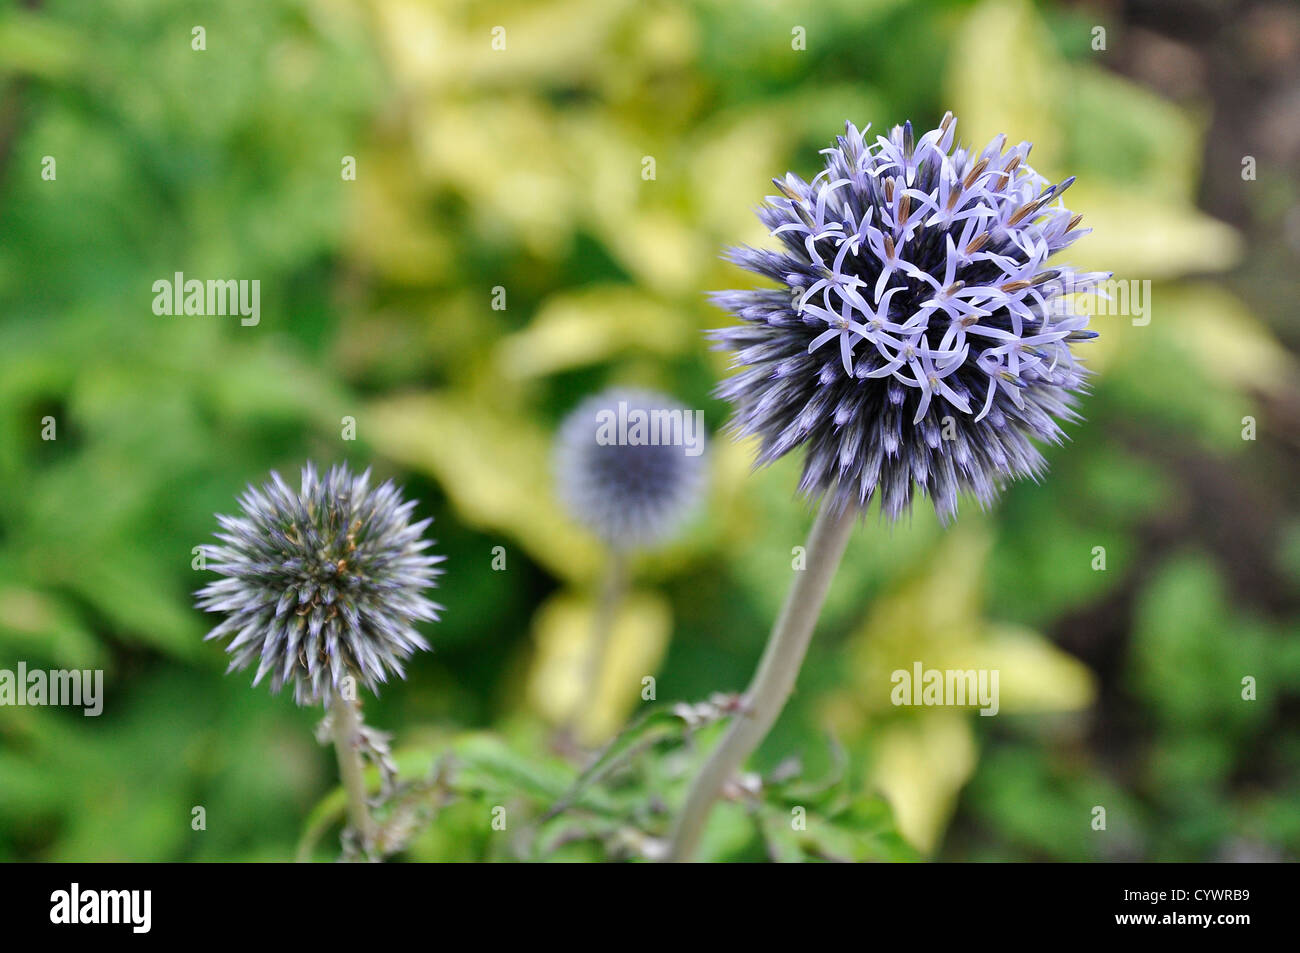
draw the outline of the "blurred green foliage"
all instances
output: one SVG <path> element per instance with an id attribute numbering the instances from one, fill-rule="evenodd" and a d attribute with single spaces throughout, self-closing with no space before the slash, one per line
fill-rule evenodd
<path id="1" fill-rule="evenodd" d="M 1014 486 L 991 514 L 969 505 L 947 533 L 924 510 L 894 529 L 871 522 L 850 545 L 796 697 L 756 760 L 766 784 L 718 811 L 704 849 L 718 858 L 1183 859 L 1295 856 L 1300 850 L 1297 612 L 1300 521 L 1273 503 L 1280 481 L 1267 435 L 1243 441 L 1243 419 L 1295 388 L 1294 360 L 1215 276 L 1237 264 L 1240 238 L 1195 209 L 1203 121 L 1106 70 L 1087 42 L 1095 15 L 1017 0 L 770 2 L 231 0 L 225 3 L 51 0 L 0 8 L 0 664 L 105 669 L 105 713 L 0 707 L 0 859 L 263 859 L 334 856 L 341 805 L 330 754 L 311 737 L 316 715 L 230 676 L 192 601 L 194 553 L 246 483 L 311 459 L 372 465 L 420 499 L 449 558 L 435 647 L 365 711 L 371 724 L 395 731 L 402 765 L 426 781 L 408 855 L 417 859 L 637 857 L 665 820 L 712 729 L 691 733 L 670 705 L 744 687 L 811 519 L 794 492 L 796 460 L 751 475 L 748 448 L 715 438 L 711 502 L 682 540 L 641 560 L 597 698 L 575 689 L 602 553 L 551 502 L 548 441 L 557 419 L 584 394 L 610 382 L 673 392 L 720 430 L 727 412 L 709 393 L 726 368 L 699 332 L 722 321 L 700 292 L 749 280 L 716 256 L 728 243 L 765 241 L 751 209 L 787 167 L 806 176 L 843 121 L 930 124 L 952 107 L 967 141 L 1032 139 L 1040 172 L 1080 175 L 1070 200 L 1096 229 L 1073 258 L 1152 285 L 1150 324 L 1099 317 L 1095 392 L 1044 483 Z M 1004 714 L 889 706 L 888 672 L 913 660 L 1002 670 Z M 153 315 L 151 283 L 174 274 L 260 280 L 262 321 Z M 575 717 L 589 749 L 634 723 L 593 779 L 584 755 L 556 742 L 552 724 Z M 503 839 L 489 827 L 495 805 L 525 820 Z M 791 808 L 812 813 L 807 836 L 790 836 Z M 655 675 L 659 704 L 641 701 L 642 675 Z M 1258 679 L 1258 700 L 1241 701 L 1243 676 Z M 1107 832 L 1090 829 L 1095 805 L 1108 810 Z M 341 440 L 343 417 L 356 418 L 356 442 Z M 206 808 L 206 830 L 191 829 L 192 807 Z M 356 181 L 340 176 L 344 156 L 356 157 Z"/>

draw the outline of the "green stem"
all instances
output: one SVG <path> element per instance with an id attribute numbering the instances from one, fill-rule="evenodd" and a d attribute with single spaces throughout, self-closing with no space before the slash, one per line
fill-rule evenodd
<path id="1" fill-rule="evenodd" d="M 622 553 L 615 552 L 610 555 L 593 621 L 592 644 L 588 654 L 584 681 L 589 699 L 593 699 L 600 686 L 600 680 L 626 583 L 626 558 Z"/>
<path id="2" fill-rule="evenodd" d="M 332 696 L 331 705 L 333 739 L 338 761 L 341 780 L 347 797 L 348 813 L 351 825 L 361 837 L 363 849 L 369 851 L 375 840 L 376 828 L 367 804 L 367 795 L 360 746 L 360 723 L 359 702 L 346 700 L 337 690 Z"/>
<path id="3" fill-rule="evenodd" d="M 687 862 L 693 858 L 713 804 L 722 788 L 765 737 L 782 710 L 793 689 L 828 590 L 860 511 L 852 506 L 836 513 L 823 505 L 808 537 L 805 569 L 797 573 L 750 686 L 743 697 L 741 709 L 695 779 L 674 826 L 667 861 Z"/>
<path id="4" fill-rule="evenodd" d="M 592 619 L 592 628 L 580 678 L 582 693 L 565 719 L 564 730 L 570 736 L 578 733 L 584 710 L 595 702 L 619 608 L 627 585 L 628 572 L 626 555 L 616 551 L 609 555 Z"/>

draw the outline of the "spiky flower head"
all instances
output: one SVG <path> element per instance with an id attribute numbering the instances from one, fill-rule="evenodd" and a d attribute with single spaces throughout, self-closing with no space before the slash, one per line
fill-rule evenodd
<path id="1" fill-rule="evenodd" d="M 701 411 L 690 411 L 671 398 L 651 391 L 611 389 L 583 400 L 562 422 L 556 443 L 555 472 L 559 497 L 573 516 L 615 550 L 640 548 L 665 540 L 681 526 L 698 501 L 703 486 L 705 437 Z"/>
<path id="2" fill-rule="evenodd" d="M 310 462 L 302 469 L 300 490 L 294 492 L 275 471 L 261 489 L 250 485 L 239 500 L 242 512 L 237 516 L 218 515 L 220 545 L 206 547 L 209 569 L 224 577 L 197 592 L 199 608 L 227 615 L 205 638 L 233 637 L 225 649 L 232 657 L 228 672 L 258 664 L 254 686 L 270 673 L 273 692 L 291 682 L 297 703 L 328 702 L 348 675 L 373 691 L 392 674 L 403 676 L 403 664 L 416 650 L 429 648 L 413 624 L 437 619 L 441 607 L 423 595 L 435 582 L 443 557 L 423 553 L 432 544 L 421 535 L 432 519 L 409 522 L 416 501 L 404 502 L 391 480 L 371 489 L 369 469 L 357 476 L 345 465 L 336 465 L 322 478 Z"/>
<path id="3" fill-rule="evenodd" d="M 882 512 L 893 519 L 910 508 L 914 491 L 928 495 L 944 521 L 956 513 L 958 493 L 969 492 L 986 505 L 1010 479 L 1041 474 L 1045 462 L 1032 440 L 1062 441 L 1060 422 L 1078 420 L 1074 408 L 1087 376 L 1070 345 L 1096 335 L 1068 305 L 1073 293 L 1089 291 L 1109 275 L 1046 265 L 1048 258 L 1088 232 L 1060 198 L 1074 178 L 1052 185 L 1026 163 L 1029 142 L 1008 149 L 1003 135 L 978 152 L 954 146 L 956 122 L 949 112 L 939 127 L 915 139 L 910 122 L 871 142 L 850 123 L 826 155 L 825 168 L 808 183 L 793 174 L 774 181 L 781 195 L 769 197 L 758 216 L 780 242 L 778 250 L 730 249 L 730 260 L 781 285 L 779 290 L 721 291 L 713 299 L 745 324 L 711 332 L 718 347 L 733 351 L 733 366 L 745 368 L 720 385 L 719 394 L 734 404 L 733 430 L 760 438 L 759 464 L 769 463 L 800 446 L 807 451 L 799 490 L 838 509 L 880 498 Z"/>

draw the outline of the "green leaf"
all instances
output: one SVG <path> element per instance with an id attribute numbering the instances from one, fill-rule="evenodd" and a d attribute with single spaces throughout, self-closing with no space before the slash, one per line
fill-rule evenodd
<path id="1" fill-rule="evenodd" d="M 659 743 L 668 740 L 682 740 L 687 728 L 685 720 L 672 710 L 658 709 L 646 713 L 635 721 L 608 744 L 582 773 L 571 787 L 548 813 L 547 818 L 556 815 L 571 807 L 588 788 L 604 779 L 612 772 Z"/>

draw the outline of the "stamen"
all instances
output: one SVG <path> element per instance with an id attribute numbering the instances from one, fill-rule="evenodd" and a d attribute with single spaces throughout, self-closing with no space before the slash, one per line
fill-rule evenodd
<path id="1" fill-rule="evenodd" d="M 1037 200 L 1024 204 L 1008 221 L 1008 226 L 1013 226 L 1036 213 L 1040 209 L 1041 205 L 1044 200 Z"/>
<path id="2" fill-rule="evenodd" d="M 795 193 L 791 189 L 783 179 L 773 178 L 772 182 L 780 193 L 792 201 L 796 202 L 800 202 L 800 197 Z"/>

